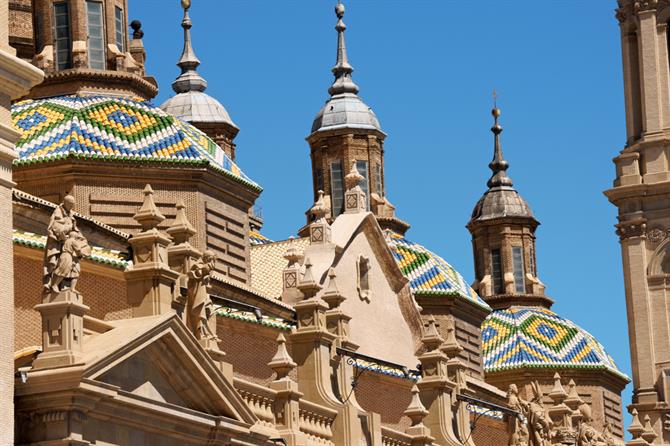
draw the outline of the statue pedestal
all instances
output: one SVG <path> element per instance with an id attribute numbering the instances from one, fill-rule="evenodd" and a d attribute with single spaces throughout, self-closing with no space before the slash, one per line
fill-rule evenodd
<path id="1" fill-rule="evenodd" d="M 45 296 L 42 303 L 33 308 L 41 313 L 42 324 L 43 352 L 39 354 L 33 365 L 34 369 L 60 367 L 75 364 L 81 361 L 83 346 L 83 316 L 89 309 L 82 301 L 82 295 L 69 289 L 56 293 L 51 293 Z"/>

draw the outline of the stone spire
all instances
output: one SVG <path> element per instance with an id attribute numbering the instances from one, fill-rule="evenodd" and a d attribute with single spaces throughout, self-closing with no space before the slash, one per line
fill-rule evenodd
<path id="1" fill-rule="evenodd" d="M 500 134 L 502 133 L 503 129 L 498 120 L 501 114 L 501 110 L 494 103 L 494 107 L 491 112 L 494 118 L 494 124 L 491 129 L 494 135 L 494 155 L 489 167 L 493 173 L 486 185 L 490 188 L 504 186 L 514 186 L 511 179 L 507 174 L 507 170 L 510 164 L 504 159 L 500 139 Z"/>
<path id="2" fill-rule="evenodd" d="M 157 227 L 165 218 L 157 208 L 153 197 L 154 191 L 148 183 L 143 191 L 144 195 L 143 204 L 133 218 L 141 225 L 142 230 L 131 238 L 129 242 L 133 249 L 133 264 L 124 274 L 126 279 L 127 287 L 127 300 L 132 309 L 133 317 L 150 316 L 172 312 L 173 292 L 175 282 L 179 279 L 180 273 L 171 269 L 168 263 L 168 248 L 172 240 Z"/>
<path id="3" fill-rule="evenodd" d="M 177 64 L 181 70 L 181 74 L 172 84 L 173 90 L 177 93 L 185 93 L 191 91 L 204 91 L 207 87 L 207 81 L 196 71 L 200 63 L 192 47 L 190 30 L 193 26 L 189 15 L 189 11 L 191 4 L 191 0 L 182 0 L 181 5 L 184 10 L 184 15 L 181 25 L 184 31 L 184 44 L 182 54 Z"/>
<path id="4" fill-rule="evenodd" d="M 344 5 L 338 0 L 335 10 L 338 20 L 335 28 L 338 34 L 337 58 L 335 66 L 332 69 L 335 79 L 328 91 L 331 96 L 344 93 L 358 94 L 359 89 L 352 79 L 353 67 L 349 64 L 344 34 L 346 27 L 343 21 L 345 10 Z"/>
<path id="5" fill-rule="evenodd" d="M 522 305 L 536 305 L 548 307 L 553 303 L 544 293 L 545 287 L 539 279 L 536 269 L 535 240 L 535 231 L 539 223 L 535 218 L 528 204 L 513 186 L 513 182 L 507 173 L 509 166 L 503 155 L 500 135 L 503 129 L 499 122 L 501 111 L 497 106 L 494 93 L 494 105 L 491 113 L 494 119 L 491 131 L 494 136 L 494 148 L 493 159 L 489 164 L 492 174 L 487 183 L 487 189 L 475 206 L 467 226 L 473 237 L 476 280 L 472 286 L 494 309 L 505 308 L 515 304 Z"/>
<path id="6" fill-rule="evenodd" d="M 354 161 L 349 172 L 345 177 L 345 182 L 347 189 L 344 195 L 344 209 L 346 214 L 353 213 L 365 212 L 367 208 L 366 199 L 366 195 L 360 186 L 361 182 L 364 178 L 357 169 L 356 162 Z"/>

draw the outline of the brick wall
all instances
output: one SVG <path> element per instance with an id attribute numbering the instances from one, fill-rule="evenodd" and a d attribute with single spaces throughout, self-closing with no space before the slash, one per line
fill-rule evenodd
<path id="1" fill-rule="evenodd" d="M 411 389 L 414 382 L 409 380 L 391 377 L 368 371 L 363 371 L 359 378 L 355 391 L 356 399 L 363 409 L 381 414 L 381 419 L 383 424 L 391 428 L 398 430 L 403 431 L 410 426 L 410 419 L 402 414 L 407 408 L 411 400 Z"/>
<path id="2" fill-rule="evenodd" d="M 276 339 L 280 330 L 249 322 L 241 321 L 220 316 L 217 320 L 217 335 L 221 340 L 219 348 L 227 354 L 226 360 L 233 365 L 235 376 L 260 384 L 265 385 L 274 380 L 274 374 L 268 364 L 277 351 Z M 296 378 L 294 370 L 291 377 Z M 286 344 L 290 353 L 290 345 Z M 287 332 L 282 331 L 286 337 Z"/>
<path id="3" fill-rule="evenodd" d="M 499 446 L 509 444 L 509 435 L 507 431 L 507 425 L 506 421 L 494 419 L 486 416 L 480 416 L 477 420 L 475 429 L 472 431 L 471 436 L 477 446 Z M 475 416 L 471 414 L 471 421 L 475 419 Z"/>
<path id="4" fill-rule="evenodd" d="M 18 255 L 14 255 L 14 280 L 17 285 L 15 291 L 15 309 L 16 313 L 14 351 L 27 347 L 41 345 L 41 321 L 39 313 L 32 308 L 40 301 L 42 286 L 42 260 Z M 122 319 L 131 317 L 131 311 L 128 307 L 126 297 L 126 283 L 116 278 L 89 272 L 85 261 L 82 268 L 82 274 L 76 288 L 83 294 L 84 303 L 91 308 L 88 314 L 93 317 L 106 320 Z"/>

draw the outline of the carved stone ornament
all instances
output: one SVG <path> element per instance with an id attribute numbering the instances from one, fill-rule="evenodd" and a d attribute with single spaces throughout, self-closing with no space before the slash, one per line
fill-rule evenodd
<path id="1" fill-rule="evenodd" d="M 658 4 L 658 0 L 636 0 L 633 7 L 636 12 L 642 11 L 651 10 L 656 8 Z"/>
<path id="2" fill-rule="evenodd" d="M 80 262 L 82 258 L 91 254 L 91 249 L 86 239 L 78 229 L 73 211 L 75 200 L 73 196 L 67 195 L 59 206 L 52 213 L 47 230 L 47 237 L 45 249 L 43 278 L 44 294 L 57 293 L 66 288 L 76 293 L 76 284 L 80 274 Z"/>
<path id="3" fill-rule="evenodd" d="M 668 235 L 668 231 L 665 230 L 660 228 L 654 228 L 647 231 L 647 236 L 648 240 L 652 243 L 657 244 L 663 241 Z"/>
<path id="4" fill-rule="evenodd" d="M 616 226 L 617 230 L 617 234 L 620 238 L 622 240 L 629 238 L 638 237 L 646 237 L 646 220 L 642 219 L 638 219 L 640 220 L 629 221 L 617 224 Z"/>

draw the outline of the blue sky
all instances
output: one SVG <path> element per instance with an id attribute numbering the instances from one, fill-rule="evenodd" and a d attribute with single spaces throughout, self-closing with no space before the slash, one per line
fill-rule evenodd
<path id="1" fill-rule="evenodd" d="M 485 0 L 474 2 L 447 0 L 345 0 L 348 51 L 362 99 L 374 109 L 386 133 L 386 189 L 399 217 L 412 224 L 408 237 L 439 253 L 470 281 L 473 277 L 471 238 L 464 226 L 490 175 L 487 165 L 492 155 L 491 91 L 498 90 L 504 154 L 511 166 L 508 172 L 542 224 L 537 231 L 538 272 L 555 302 L 554 310 L 590 331 L 602 342 L 624 372 L 630 375 L 629 352 L 620 249 L 614 230 L 616 211 L 602 194 L 614 180 L 613 158 L 626 142 L 618 25 L 614 17 L 615 0 Z M 208 93 L 221 101 L 241 130 L 237 140 L 238 165 L 265 188 L 260 200 L 265 221 L 264 235 L 281 240 L 297 231 L 312 200 L 308 144 L 305 140 L 315 115 L 326 99 L 336 47 L 334 0 L 192 0 L 193 44 L 202 64 L 200 71 L 209 83 Z M 158 104 L 172 94 L 170 84 L 179 72 L 175 64 L 182 50 L 181 13 L 178 0 L 131 0 L 130 19 L 142 19 L 148 58 L 147 70 L 160 82 Z M 630 385 L 624 396 L 624 404 L 630 403 Z"/>

